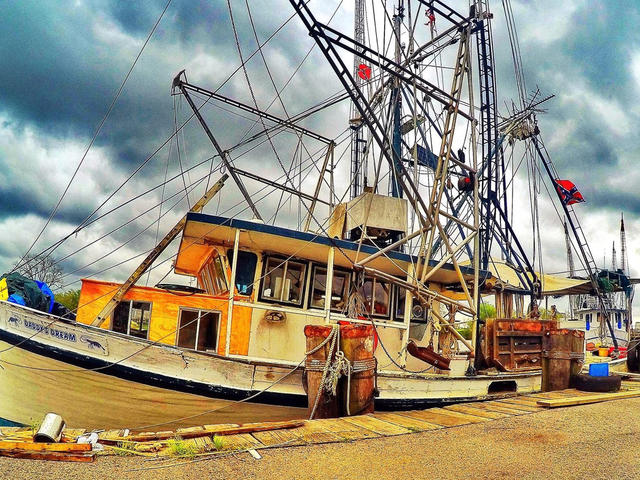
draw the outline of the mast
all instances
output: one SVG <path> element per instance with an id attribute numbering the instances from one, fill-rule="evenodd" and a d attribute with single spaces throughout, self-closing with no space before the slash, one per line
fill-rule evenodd
<path id="1" fill-rule="evenodd" d="M 393 126 L 390 141 L 392 146 L 394 162 L 398 165 L 401 163 L 401 144 L 402 140 L 401 129 L 401 110 L 402 104 L 400 92 L 400 79 L 394 76 L 391 99 L 393 110 Z M 398 0 L 397 12 L 393 17 L 393 28 L 395 40 L 395 62 L 400 64 L 402 60 L 401 29 L 402 22 L 404 18 L 404 4 L 403 0 Z M 402 190 L 399 188 L 396 171 L 400 169 L 398 168 L 391 171 L 390 180 L 390 193 L 392 197 L 402 197 Z"/>
<path id="2" fill-rule="evenodd" d="M 612 271 L 616 272 L 615 271 L 617 270 L 617 260 L 616 255 L 615 242 L 613 242 L 612 245 Z"/>
<path id="3" fill-rule="evenodd" d="M 621 213 L 620 232 L 621 254 L 621 267 L 622 273 L 628 277 L 630 276 L 630 268 L 627 251 L 626 242 L 626 236 L 623 213 Z M 626 303 L 625 308 L 626 306 L 627 332 L 632 328 L 632 303 L 634 295 L 634 286 L 632 285 L 629 292 L 624 292 L 624 298 Z"/>
<path id="4" fill-rule="evenodd" d="M 474 9 L 478 19 L 478 27 L 476 38 L 478 56 L 480 95 L 480 121 L 481 158 L 486 164 L 483 176 L 479 180 L 483 200 L 481 216 L 482 221 L 481 232 L 481 268 L 487 269 L 489 264 L 492 236 L 494 225 L 492 211 L 494 207 L 491 200 L 495 199 L 502 202 L 502 209 L 507 219 L 508 213 L 505 194 L 501 199 L 500 190 L 499 172 L 501 163 L 500 147 L 498 142 L 497 119 L 497 97 L 495 77 L 495 67 L 493 57 L 493 45 L 490 24 L 491 15 L 489 8 L 488 0 L 476 0 Z"/>
<path id="5" fill-rule="evenodd" d="M 624 220 L 623 213 L 621 213 L 620 232 L 621 256 L 621 269 L 623 273 L 628 275 L 630 272 L 628 271 L 629 269 L 627 254 L 626 241 L 626 236 L 624 224 Z"/>
<path id="6" fill-rule="evenodd" d="M 364 156 L 363 146 L 367 143 L 362 137 L 362 122 L 360 118 L 360 114 L 355 104 L 352 99 L 350 106 L 351 134 L 351 193 L 352 199 L 358 196 L 366 184 L 366 170 L 362 164 Z M 354 38 L 358 44 L 364 44 L 365 38 L 365 31 L 364 27 L 365 17 L 365 0 L 355 0 L 354 21 Z M 363 80 L 359 74 L 363 59 L 358 55 L 362 49 L 358 46 L 356 49 L 358 54 L 354 54 L 354 67 L 353 78 L 360 89 Z"/>
<path id="7" fill-rule="evenodd" d="M 615 351 L 617 356 L 618 348 L 618 344 L 612 324 L 606 298 L 606 293 L 603 291 L 598 282 L 598 269 L 586 238 L 585 232 L 581 226 L 578 218 L 572 205 L 563 199 L 560 190 L 555 189 L 569 225 L 574 235 L 585 270 L 592 287 L 593 294 L 597 297 L 601 321 L 601 335 L 604 329 L 602 327 L 605 323 L 608 328 Z M 556 181 L 559 177 L 551 160 L 543 151 L 538 140 L 535 136 L 532 139 L 533 145 L 549 178 L 553 185 L 557 185 Z"/>

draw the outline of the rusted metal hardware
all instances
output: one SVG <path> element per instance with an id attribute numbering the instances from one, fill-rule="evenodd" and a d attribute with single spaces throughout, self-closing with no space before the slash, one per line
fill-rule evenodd
<path id="1" fill-rule="evenodd" d="M 450 370 L 449 364 L 451 360 L 435 352 L 431 346 L 425 347 L 420 347 L 416 345 L 414 341 L 411 340 L 407 345 L 407 351 L 413 356 L 441 370 Z"/>

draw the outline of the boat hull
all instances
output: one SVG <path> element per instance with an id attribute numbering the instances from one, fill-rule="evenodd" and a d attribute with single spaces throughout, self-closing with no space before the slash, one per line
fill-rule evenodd
<path id="1" fill-rule="evenodd" d="M 294 365 L 280 365 L 199 353 L 137 339 L 94 327 L 68 321 L 5 302 L 0 303 L 0 389 L 3 393 L 0 403 L 0 417 L 18 423 L 27 424 L 40 420 L 49 410 L 62 415 L 70 426 L 86 428 L 168 428 L 216 423 L 235 423 L 302 418 L 306 416 L 307 398 L 302 385 L 302 371 Z M 464 376 L 420 375 L 382 373 L 378 377 L 379 396 L 376 400 L 376 409 L 402 409 L 419 408 L 442 403 L 493 398 L 507 394 L 533 392 L 540 389 L 540 374 Z M 243 401 L 258 393 L 255 401 Z"/>
<path id="2" fill-rule="evenodd" d="M 66 370 L 73 369 L 75 365 L 31 352 L 23 348 L 14 348 L 2 355 L 3 361 L 21 365 L 28 365 L 34 369 L 16 368 L 6 364 L 0 379 L 0 389 L 3 393 L 0 407 L 1 417 L 16 423 L 29 424 L 42 419 L 46 413 L 52 411 L 62 416 L 70 426 L 94 429 L 129 428 L 155 428 L 160 430 L 192 425 L 227 423 L 244 423 L 267 419 L 276 420 L 286 420 L 304 417 L 307 408 L 261 404 L 249 402 L 237 403 L 232 400 L 210 397 L 151 385 L 89 370 L 73 373 L 44 371 L 36 369 L 53 369 Z M 1 351 L 12 346 L 0 340 Z M 215 409 L 212 413 L 200 414 Z"/>

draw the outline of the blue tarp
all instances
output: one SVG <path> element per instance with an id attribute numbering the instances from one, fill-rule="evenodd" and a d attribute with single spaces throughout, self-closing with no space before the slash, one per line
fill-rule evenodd
<path id="1" fill-rule="evenodd" d="M 6 279 L 9 297 L 9 301 L 45 312 L 49 312 L 52 307 L 53 298 L 53 294 L 47 285 L 43 284 L 48 292 L 46 294 L 36 282 L 18 273 L 17 272 L 6 274 L 1 277 Z M 21 299 L 24 303 L 20 303 Z"/>
<path id="2" fill-rule="evenodd" d="M 54 303 L 54 294 L 46 283 L 36 280 L 35 281 L 35 282 L 38 286 L 43 294 L 49 297 L 49 306 L 47 310 L 48 313 L 51 313 L 53 309 Z"/>

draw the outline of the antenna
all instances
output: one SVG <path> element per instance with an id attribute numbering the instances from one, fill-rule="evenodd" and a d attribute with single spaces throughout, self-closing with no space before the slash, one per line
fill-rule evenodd
<path id="1" fill-rule="evenodd" d="M 624 220 L 623 213 L 621 213 L 620 232 L 621 254 L 621 268 L 624 274 L 628 274 L 629 267 L 628 263 L 626 243 L 626 234 L 624 224 Z"/>
<path id="2" fill-rule="evenodd" d="M 617 262 L 616 255 L 615 242 L 613 242 L 612 245 L 612 271 L 614 271 L 614 273 L 617 269 Z"/>
<path id="3" fill-rule="evenodd" d="M 568 229 L 566 217 L 563 222 L 564 231 L 567 257 L 567 269 L 569 273 L 569 277 L 571 278 L 575 276 L 575 269 L 571 246 L 571 242 Z M 569 302 L 570 318 L 573 319 L 574 317 L 574 310 L 580 303 L 580 296 L 575 296 L 569 295 Z"/>
<path id="4" fill-rule="evenodd" d="M 573 277 L 575 274 L 575 268 L 572 254 L 571 243 L 567 225 L 566 218 L 565 217 L 563 224 L 564 228 L 565 238 L 567 257 L 567 267 L 570 277 Z"/>

